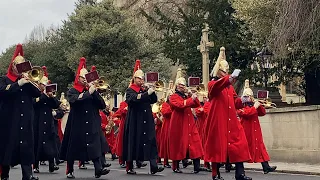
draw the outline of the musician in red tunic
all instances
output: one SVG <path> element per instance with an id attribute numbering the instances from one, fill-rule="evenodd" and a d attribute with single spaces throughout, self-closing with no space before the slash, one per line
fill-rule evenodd
<path id="1" fill-rule="evenodd" d="M 200 106 L 197 108 L 195 108 L 195 112 L 197 117 L 196 123 L 201 140 L 202 144 L 203 147 L 204 145 L 204 139 L 205 141 L 204 134 L 204 127 L 205 123 L 208 113 L 207 113 L 208 111 L 205 112 L 205 107 L 207 111 L 207 109 L 209 109 L 208 105 L 210 105 L 210 104 L 207 99 L 207 92 L 200 92 L 198 96 L 198 97 L 200 101 Z M 206 171 L 211 171 L 211 167 L 209 162 L 204 162 L 204 166 Z M 202 159 L 203 161 L 203 156 Z M 206 104 L 206 108 L 205 106 Z"/>
<path id="2" fill-rule="evenodd" d="M 251 180 L 252 178 L 245 176 L 243 163 L 251 160 L 247 141 L 244 130 L 236 114 L 236 105 L 242 105 L 241 100 L 236 94 L 232 84 L 239 75 L 239 70 L 235 70 L 232 75 L 228 75 L 229 66 L 225 56 L 225 50 L 222 46 L 220 50 L 220 54 L 211 74 L 213 78 L 208 84 L 208 95 L 211 105 L 205 127 L 205 132 L 206 136 L 204 149 L 205 153 L 205 161 L 212 162 L 212 178 L 215 180 L 221 179 L 218 168 L 218 163 L 225 163 L 228 157 L 230 162 L 236 164 L 236 171 L 235 176 L 236 180 Z"/>
<path id="3" fill-rule="evenodd" d="M 119 108 L 113 115 L 114 118 L 120 118 L 119 129 L 116 141 L 117 141 L 116 149 L 116 153 L 119 157 L 119 163 L 122 168 L 124 168 L 126 167 L 125 162 L 122 161 L 122 156 L 123 138 L 124 128 L 127 111 L 128 104 L 124 101 L 122 101 Z"/>
<path id="4" fill-rule="evenodd" d="M 104 133 L 104 134 L 112 155 L 112 160 L 116 159 L 116 139 L 113 126 L 119 124 L 119 120 L 113 120 L 111 111 L 108 110 L 110 109 L 106 109 L 102 111 L 100 111 L 101 121 L 101 127 Z M 106 103 L 107 105 L 107 107 L 109 107 L 108 103 Z"/>
<path id="5" fill-rule="evenodd" d="M 276 166 L 270 166 L 268 162 L 270 159 L 263 141 L 263 137 L 258 116 L 264 116 L 266 113 L 265 109 L 258 101 L 254 101 L 253 95 L 253 91 L 249 88 L 249 80 L 246 80 L 245 84 L 245 88 L 243 93 L 242 100 L 244 107 L 238 110 L 237 112 L 241 120 L 242 125 L 245 131 L 245 132 L 249 147 L 249 149 L 252 159 L 253 160 L 249 162 L 257 163 L 261 162 L 263 170 L 265 174 L 275 171 Z"/>
<path id="6" fill-rule="evenodd" d="M 153 113 L 154 120 L 155 124 L 156 138 L 158 152 L 160 152 L 161 142 L 161 135 L 162 123 L 162 119 L 163 119 L 160 113 L 160 112 L 156 113 Z M 161 156 L 159 156 L 157 160 L 157 163 L 160 164 L 161 164 Z"/>
<path id="7" fill-rule="evenodd" d="M 170 89 L 168 93 L 167 91 L 167 95 L 166 102 L 163 103 L 161 107 L 161 113 L 163 120 L 161 132 L 161 136 L 160 143 L 161 144 L 159 152 L 159 156 L 162 158 L 164 158 L 164 167 L 169 168 L 171 168 L 168 161 L 169 155 L 169 134 L 168 136 L 170 121 L 172 112 L 171 107 L 169 103 L 169 100 L 170 96 L 174 93 Z"/>
<path id="8" fill-rule="evenodd" d="M 191 108 L 195 108 L 201 106 L 196 94 L 192 94 L 192 96 L 188 98 L 185 94 L 186 90 L 186 80 L 182 77 L 178 77 L 175 82 L 176 86 L 176 92 L 170 96 L 170 103 L 172 110 L 172 114 L 170 122 L 169 133 L 169 159 L 173 160 L 172 170 L 177 173 L 183 173 L 179 168 L 179 161 L 180 161 L 186 158 L 193 160 L 194 168 L 194 173 L 198 173 L 200 170 L 200 159 L 203 155 L 202 143 L 197 129 L 195 124 L 194 117 L 192 113 Z"/>

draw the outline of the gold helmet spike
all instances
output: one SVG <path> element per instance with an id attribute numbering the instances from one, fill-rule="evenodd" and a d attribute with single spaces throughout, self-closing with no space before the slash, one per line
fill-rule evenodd
<path id="1" fill-rule="evenodd" d="M 227 61 L 226 60 L 225 49 L 226 48 L 222 47 L 221 46 L 219 56 L 214 67 L 213 68 L 210 74 L 213 77 L 217 76 L 218 71 L 221 70 L 227 73 L 228 73 L 229 69 L 229 65 Z"/>
<path id="2" fill-rule="evenodd" d="M 245 82 L 244 88 L 242 96 L 249 96 L 253 97 L 253 92 L 251 88 L 250 89 L 249 79 L 246 79 Z"/>
<path id="3" fill-rule="evenodd" d="M 80 71 L 80 72 L 79 76 L 85 78 L 85 75 L 88 74 L 88 70 L 86 68 L 82 68 Z"/>
<path id="4" fill-rule="evenodd" d="M 15 56 L 14 62 L 15 64 L 19 64 L 25 62 L 25 61 L 24 57 L 20 55 L 20 52 L 19 54 L 16 58 Z"/>

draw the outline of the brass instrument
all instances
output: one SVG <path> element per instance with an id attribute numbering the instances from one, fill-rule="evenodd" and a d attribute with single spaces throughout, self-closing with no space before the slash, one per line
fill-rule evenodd
<path id="1" fill-rule="evenodd" d="M 39 82 L 42 78 L 44 76 L 44 72 L 42 68 L 39 66 L 34 66 L 28 73 L 28 77 L 30 81 L 35 82 Z"/>
<path id="2" fill-rule="evenodd" d="M 28 78 L 28 81 L 33 85 L 39 89 L 39 84 L 38 86 L 39 81 L 43 78 L 44 74 L 44 70 L 39 66 L 33 66 L 31 70 L 27 72 L 22 74 L 24 78 Z"/>
<path id="3" fill-rule="evenodd" d="M 110 134 L 112 130 L 115 125 L 114 121 L 110 118 L 112 117 L 108 117 L 108 124 L 106 125 L 106 129 L 105 133 L 108 134 Z"/>
<path id="4" fill-rule="evenodd" d="M 260 99 L 256 100 L 253 102 L 257 101 L 260 102 L 262 106 L 263 106 L 267 109 L 273 108 L 277 108 L 276 104 L 274 103 L 272 103 L 271 99 Z"/>
<path id="5" fill-rule="evenodd" d="M 99 79 L 94 82 L 94 85 L 95 83 L 97 89 L 101 91 L 105 91 L 109 90 L 110 92 L 110 86 L 107 82 L 105 77 L 103 76 L 102 75 Z"/>
<path id="6" fill-rule="evenodd" d="M 156 92 L 163 92 L 164 90 L 164 82 L 160 80 L 158 81 L 157 81 L 151 84 L 152 83 L 146 83 L 145 82 L 144 87 L 149 87 L 147 88 L 154 87 Z"/>

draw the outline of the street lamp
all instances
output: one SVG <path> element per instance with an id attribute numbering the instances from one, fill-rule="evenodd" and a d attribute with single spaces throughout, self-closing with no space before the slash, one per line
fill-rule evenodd
<path id="1" fill-rule="evenodd" d="M 270 67 L 270 64 L 268 60 L 273 55 L 272 52 L 270 52 L 266 46 L 263 46 L 262 50 L 256 54 L 257 56 L 261 58 L 262 62 L 261 60 L 260 66 L 262 67 L 264 76 L 264 85 L 266 90 L 267 90 L 268 76 L 267 69 L 271 68 Z"/>

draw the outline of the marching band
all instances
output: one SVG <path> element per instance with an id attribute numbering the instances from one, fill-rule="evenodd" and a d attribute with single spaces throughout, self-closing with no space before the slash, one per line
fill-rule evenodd
<path id="1" fill-rule="evenodd" d="M 93 175 L 97 178 L 109 174 L 111 164 L 106 162 L 105 154 L 111 151 L 111 160 L 119 159 L 119 166 L 126 169 L 128 175 L 136 175 L 135 167 L 140 168 L 148 165 L 143 161 L 149 161 L 151 175 L 161 172 L 166 168 L 171 168 L 174 173 L 183 173 L 178 162 L 182 161 L 183 167 L 193 164 L 193 173 L 197 174 L 201 171 L 211 172 L 213 180 L 223 180 L 219 170 L 224 164 L 230 170 L 231 164 L 235 164 L 235 180 L 252 180 L 244 172 L 244 162 L 253 163 L 261 163 L 264 174 L 275 171 L 277 167 L 269 165 L 270 158 L 265 147 L 259 122 L 259 116 L 265 115 L 265 104 L 254 98 L 247 79 L 241 98 L 237 95 L 232 85 L 236 82 L 241 71 L 236 68 L 231 75 L 223 46 L 216 63 L 210 75 L 212 79 L 208 84 L 208 91 L 203 84 L 188 84 L 179 67 L 175 81 L 170 80 L 167 88 L 159 78 L 150 82 L 141 68 L 141 63 L 138 59 L 134 67 L 133 75 L 119 108 L 110 109 L 110 88 L 104 77 L 99 77 L 95 65 L 88 71 L 86 65 L 86 59 L 82 57 L 79 63 L 73 85 L 66 94 L 62 93 L 59 100 L 56 96 L 57 86 L 50 81 L 46 67 L 32 66 L 30 62 L 25 60 L 22 45 L 18 43 L 6 75 L 0 77 L 0 170 L 2 180 L 8 180 L 10 168 L 20 164 L 22 172 L 22 180 L 39 180 L 35 173 L 40 173 L 39 164 L 43 161 L 49 161 L 49 172 L 59 171 L 59 164 L 67 161 L 66 178 L 75 178 L 74 167 L 74 161 L 78 161 L 80 169 L 86 169 L 85 164 L 92 160 L 95 170 Z"/>

